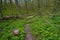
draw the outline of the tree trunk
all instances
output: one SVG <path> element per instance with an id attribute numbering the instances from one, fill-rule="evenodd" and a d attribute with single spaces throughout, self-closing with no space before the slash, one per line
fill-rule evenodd
<path id="1" fill-rule="evenodd" d="M 38 14 L 42 15 L 41 14 L 40 9 L 41 8 L 40 5 L 40 0 L 37 0 L 38 6 Z"/>
<path id="2" fill-rule="evenodd" d="M 5 4 L 7 1 L 8 0 L 4 0 Z"/>
<path id="3" fill-rule="evenodd" d="M 7 0 L 4 0 L 4 7 L 5 11 L 7 7 L 7 4 L 6 6 Z"/>
<path id="4" fill-rule="evenodd" d="M 57 10 L 58 4 L 58 0 L 55 0 L 55 6 L 53 12 L 55 13 Z"/>
<path id="5" fill-rule="evenodd" d="M 18 16 L 21 16 L 20 12 L 21 13 L 19 6 L 18 1 L 19 0 L 15 0 L 16 7 L 18 11 Z"/>
<path id="6" fill-rule="evenodd" d="M 10 10 L 13 17 L 12 5 L 12 0 L 10 0 Z"/>
<path id="7" fill-rule="evenodd" d="M 1 18 L 3 16 L 2 11 L 2 0 L 0 0 L 0 12 Z"/>
<path id="8" fill-rule="evenodd" d="M 33 0 L 31 0 L 31 9 L 33 12 Z"/>
<path id="9" fill-rule="evenodd" d="M 27 0 L 23 0 L 25 1 L 25 8 L 27 13 L 28 13 L 28 9 Z"/>

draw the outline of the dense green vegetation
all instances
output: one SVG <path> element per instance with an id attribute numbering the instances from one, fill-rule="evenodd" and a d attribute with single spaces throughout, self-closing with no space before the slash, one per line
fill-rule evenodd
<path id="1" fill-rule="evenodd" d="M 0 36 L 0 40 L 24 40 L 25 38 L 24 26 L 26 22 L 26 19 L 20 20 L 22 19 L 15 19 L 17 20 L 11 19 L 9 20 L 5 20 L 4 22 L 0 23 L 0 33 L 1 31 Z M 20 31 L 20 35 L 18 36 L 14 36 L 13 33 L 14 28 L 15 29 L 19 29 Z"/>
<path id="2" fill-rule="evenodd" d="M 30 31 L 34 39 L 35 40 L 60 40 L 60 0 L 13 0 L 15 1 L 9 0 L 8 1 L 6 0 L 5 1 L 3 0 L 4 1 L 0 0 L 0 17 L 3 18 L 3 16 L 12 16 L 11 19 L 6 20 L 4 19 L 5 20 L 0 20 L 0 40 L 25 40 L 26 33 L 25 32 L 25 26 L 28 20 L 31 20 L 31 22 L 29 22 L 30 26 L 28 27 L 30 27 Z M 15 36 L 12 32 L 15 28 L 16 29 L 20 30 L 20 35 L 19 36 Z M 21 15 L 21 18 L 23 14 L 24 18 L 25 19 L 16 18 L 12 18 L 15 16 L 19 16 L 20 17 Z M 35 16 L 33 18 L 29 19 L 28 15 L 29 17 L 30 15 Z M 21 14 L 20 16 L 18 15 Z"/>
<path id="3" fill-rule="evenodd" d="M 34 38 L 34 40 L 60 40 L 60 31 L 59 33 L 60 29 L 60 16 L 59 15 L 57 16 L 51 16 L 53 17 L 46 15 L 42 17 L 38 16 L 33 17 L 33 18 L 30 24 L 30 31 Z M 11 19 L 9 20 L 4 20 L 4 21 L 0 23 L 0 32 L 1 30 L 0 36 L 0 40 L 8 40 L 6 39 L 11 40 L 25 40 L 25 27 L 24 27 L 27 21 L 27 19 L 19 19 L 13 20 L 15 19 Z M 19 36 L 15 36 L 12 34 L 12 30 L 14 30 L 15 29 L 19 29 L 20 31 L 20 35 Z"/>
<path id="4" fill-rule="evenodd" d="M 60 16 L 56 16 L 53 18 L 52 16 L 52 18 L 49 16 L 45 16 L 41 18 L 42 17 L 37 16 L 32 19 L 32 23 L 30 25 L 31 33 L 34 37 L 35 39 L 33 40 L 60 40 L 60 31 L 59 33 L 60 29 Z"/>

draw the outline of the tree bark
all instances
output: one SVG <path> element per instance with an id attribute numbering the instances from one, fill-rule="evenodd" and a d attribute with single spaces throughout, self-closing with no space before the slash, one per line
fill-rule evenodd
<path id="1" fill-rule="evenodd" d="M 2 11 L 2 0 L 0 0 L 0 12 L 1 18 L 3 16 Z"/>
<path id="2" fill-rule="evenodd" d="M 7 1 L 8 0 L 4 0 L 5 4 Z"/>
<path id="3" fill-rule="evenodd" d="M 28 14 L 28 7 L 27 0 L 23 0 L 25 1 L 25 8 Z"/>
<path id="4" fill-rule="evenodd" d="M 57 10 L 58 4 L 58 0 L 55 0 L 55 6 L 53 12 L 55 13 Z"/>
<path id="5" fill-rule="evenodd" d="M 19 6 L 18 0 L 15 0 L 16 7 L 18 11 L 18 16 L 21 16 L 20 12 L 21 13 Z"/>
<path id="6" fill-rule="evenodd" d="M 40 5 L 40 0 L 37 0 L 38 6 L 38 14 L 42 15 L 41 14 L 40 9 L 41 8 Z"/>
<path id="7" fill-rule="evenodd" d="M 12 5 L 12 0 L 10 0 L 10 10 L 13 17 Z"/>

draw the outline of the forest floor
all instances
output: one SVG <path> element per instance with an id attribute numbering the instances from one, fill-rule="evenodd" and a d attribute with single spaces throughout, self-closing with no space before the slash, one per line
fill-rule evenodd
<path id="1" fill-rule="evenodd" d="M 15 19 L 5 20 L 1 22 L 0 23 L 0 40 L 60 40 L 60 31 L 59 33 L 60 29 L 60 16 L 51 16 L 53 17 L 47 16 L 42 16 L 44 17 L 36 16 L 29 16 L 24 19 Z M 13 35 L 12 32 L 15 28 L 16 29 L 20 30 L 20 35 L 18 36 Z"/>

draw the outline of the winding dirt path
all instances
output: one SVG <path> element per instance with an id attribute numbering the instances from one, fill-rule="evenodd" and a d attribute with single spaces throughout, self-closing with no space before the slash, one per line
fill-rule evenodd
<path id="1" fill-rule="evenodd" d="M 30 27 L 29 29 L 30 25 L 29 22 L 30 24 L 32 17 L 33 19 L 33 16 L 29 16 L 28 18 L 27 16 L 28 20 L 25 26 L 25 34 L 26 32 L 25 40 L 33 40 L 33 37 L 30 32 Z"/>

